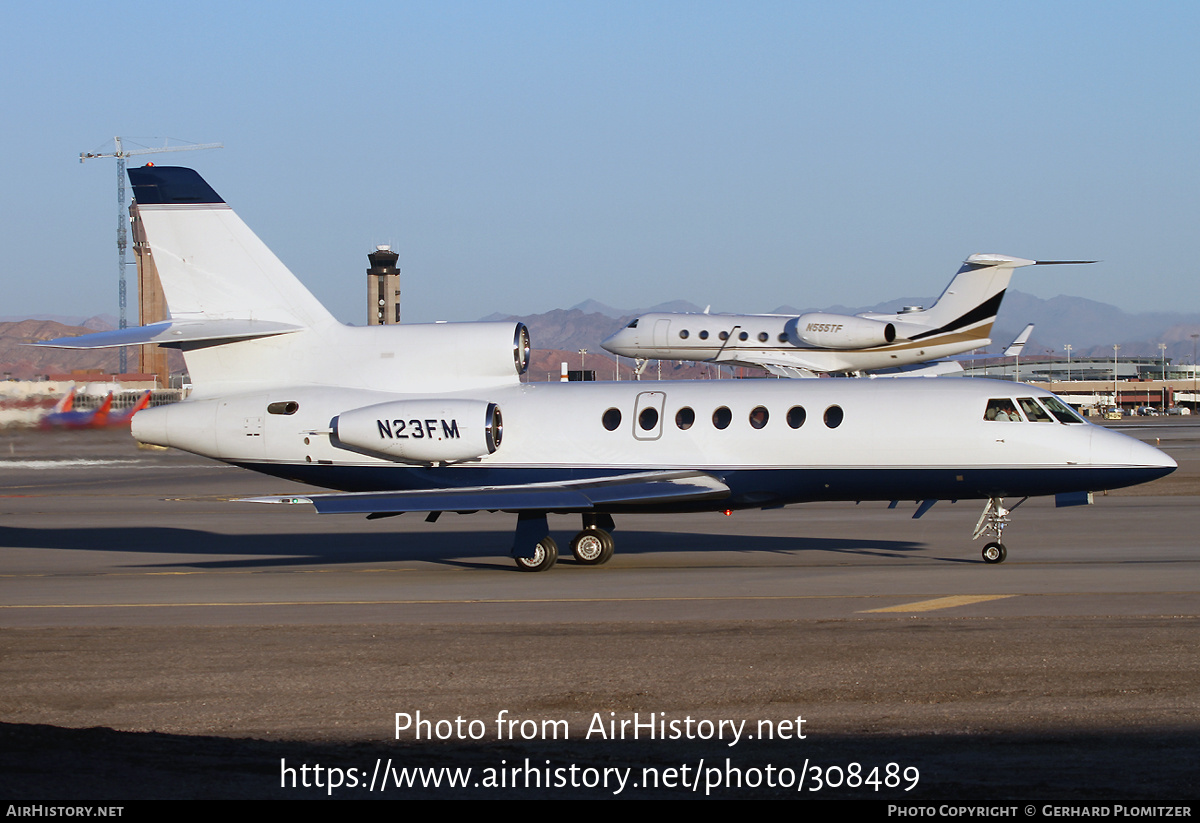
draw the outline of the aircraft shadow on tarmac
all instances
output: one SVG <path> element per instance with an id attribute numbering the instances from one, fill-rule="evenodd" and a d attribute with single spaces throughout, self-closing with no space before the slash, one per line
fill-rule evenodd
<path id="1" fill-rule="evenodd" d="M 165 555 L 221 556 L 211 560 L 182 557 L 175 561 L 125 567 L 264 568 L 284 566 L 377 563 L 417 560 L 473 568 L 500 568 L 517 571 L 507 555 L 512 538 L 508 531 L 369 532 L 333 534 L 325 533 L 274 534 L 222 534 L 185 528 L 43 529 L 0 527 L 0 546 L 55 550 L 120 552 Z M 706 565 L 738 563 L 730 560 L 728 555 L 821 553 L 895 558 L 922 551 L 928 546 L 914 541 L 736 535 L 700 533 L 668 533 L 633 530 L 618 532 L 617 557 L 696 552 L 722 553 L 725 558 Z M 567 550 L 561 549 L 560 564 L 577 565 Z M 495 554 L 495 561 L 463 560 Z M 559 543 L 566 546 L 566 536 Z"/>

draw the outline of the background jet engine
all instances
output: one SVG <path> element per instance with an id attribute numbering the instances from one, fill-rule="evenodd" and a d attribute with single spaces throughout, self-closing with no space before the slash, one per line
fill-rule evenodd
<path id="1" fill-rule="evenodd" d="M 807 313 L 785 323 L 785 333 L 792 344 L 831 349 L 854 349 L 891 344 L 897 337 L 895 324 L 861 317 L 823 313 Z"/>
<path id="2" fill-rule="evenodd" d="M 421 463 L 454 462 L 481 458 L 495 452 L 502 440 L 502 418 L 498 404 L 483 401 L 430 399 L 392 402 L 359 408 L 340 414 L 334 421 L 335 444 L 354 450 L 383 455 L 408 462 Z"/>

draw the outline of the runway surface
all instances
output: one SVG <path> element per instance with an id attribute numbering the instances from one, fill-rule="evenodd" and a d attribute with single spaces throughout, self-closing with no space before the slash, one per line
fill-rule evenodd
<path id="1" fill-rule="evenodd" d="M 314 774 L 285 770 L 315 763 L 344 770 L 334 797 L 368 796 L 350 767 L 377 774 L 383 759 L 404 767 L 525 769 L 515 785 L 391 789 L 395 796 L 671 797 L 676 795 L 870 797 L 900 802 L 969 796 L 977 800 L 1096 799 L 1183 802 L 1196 800 L 1200 549 L 1200 419 L 1154 418 L 1112 424 L 1171 453 L 1181 470 L 1149 486 L 1096 497 L 1096 505 L 1055 510 L 1051 501 L 1030 500 L 1014 511 L 1005 565 L 986 566 L 970 536 L 983 502 L 940 503 L 917 521 L 914 503 L 813 504 L 766 512 L 618 518 L 616 556 L 605 567 L 578 567 L 568 556 L 546 574 L 520 574 L 507 556 L 513 515 L 446 515 L 433 525 L 414 515 L 379 520 L 315 515 L 308 506 L 266 506 L 229 502 L 232 497 L 303 492 L 304 488 L 171 451 L 138 450 L 126 432 L 0 432 L 0 670 L 4 674 L 1 796 L 46 800 L 75 798 L 327 796 Z M 598 780 L 604 768 L 654 771 L 616 793 Z M 418 711 L 431 724 L 424 740 L 395 722 Z M 578 528 L 578 517 L 550 517 L 561 547 Z M 546 771 L 535 787 L 525 759 Z M 742 720 L 744 734 L 731 746 L 728 734 Z M 903 777 L 909 767 L 920 774 L 910 791 Z"/>

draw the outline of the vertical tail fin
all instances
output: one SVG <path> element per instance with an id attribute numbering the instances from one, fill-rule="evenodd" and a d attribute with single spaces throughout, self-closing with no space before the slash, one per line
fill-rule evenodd
<path id="1" fill-rule="evenodd" d="M 987 336 L 998 312 L 1013 272 L 1016 268 L 1038 264 L 1034 261 L 996 254 L 972 254 L 963 264 L 937 301 L 925 313 L 923 321 L 940 331 L 963 331 L 984 325 L 980 336 Z"/>
<path id="2" fill-rule="evenodd" d="M 270 321 L 308 328 L 318 327 L 336 322 L 329 313 L 195 171 L 189 168 L 148 166 L 128 170 L 135 199 L 173 320 L 239 320 Z"/>

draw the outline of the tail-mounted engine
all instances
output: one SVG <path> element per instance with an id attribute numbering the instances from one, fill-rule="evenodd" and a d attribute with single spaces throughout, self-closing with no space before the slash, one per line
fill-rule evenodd
<path id="1" fill-rule="evenodd" d="M 495 452 L 501 443 L 503 426 L 501 413 L 497 404 L 483 401 L 433 399 L 389 402 L 360 408 L 340 414 L 333 422 L 333 444 L 357 451 L 382 455 L 403 461 L 423 464 L 465 461 L 485 457 Z"/>
<path id="2" fill-rule="evenodd" d="M 788 340 L 794 344 L 835 350 L 864 348 L 889 344 L 896 340 L 897 334 L 895 324 L 861 317 L 822 313 L 807 313 L 785 323 L 785 330 Z"/>

